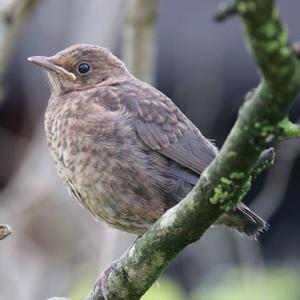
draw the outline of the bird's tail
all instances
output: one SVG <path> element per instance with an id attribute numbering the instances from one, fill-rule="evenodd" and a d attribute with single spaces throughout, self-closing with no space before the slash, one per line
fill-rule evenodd
<path id="1" fill-rule="evenodd" d="M 217 220 L 216 225 L 225 225 L 234 229 L 238 230 L 239 232 L 248 236 L 252 239 L 257 239 L 257 238 L 261 232 L 267 230 L 269 227 L 268 223 L 261 218 L 253 212 L 244 204 L 241 201 L 237 206 L 235 210 L 225 213 Z"/>

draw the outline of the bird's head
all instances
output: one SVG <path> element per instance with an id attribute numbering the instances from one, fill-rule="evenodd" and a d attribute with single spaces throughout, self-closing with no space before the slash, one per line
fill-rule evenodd
<path id="1" fill-rule="evenodd" d="M 84 44 L 72 46 L 50 57 L 40 56 L 33 56 L 28 58 L 29 61 L 46 69 L 48 74 L 53 93 L 59 94 L 71 91 L 88 89 L 104 82 L 113 82 L 121 78 L 127 73 L 124 63 L 116 57 L 108 50 L 99 46 Z"/>

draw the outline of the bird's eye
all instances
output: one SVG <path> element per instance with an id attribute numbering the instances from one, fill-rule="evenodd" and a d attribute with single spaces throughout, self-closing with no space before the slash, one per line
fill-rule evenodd
<path id="1" fill-rule="evenodd" d="M 89 64 L 87 63 L 83 63 L 79 64 L 79 65 L 77 69 L 80 74 L 85 74 L 89 72 L 91 68 Z"/>

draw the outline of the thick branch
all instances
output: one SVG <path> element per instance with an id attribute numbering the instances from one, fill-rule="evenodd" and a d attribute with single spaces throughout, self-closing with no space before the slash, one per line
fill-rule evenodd
<path id="1" fill-rule="evenodd" d="M 232 209 L 248 190 L 251 184 L 252 172 L 261 152 L 279 137 L 279 125 L 286 116 L 288 109 L 300 88 L 300 66 L 294 52 L 288 42 L 286 29 L 282 27 L 272 0 L 241 0 L 237 2 L 238 12 L 242 18 L 247 39 L 251 49 L 264 77 L 260 85 L 244 104 L 240 112 L 238 119 L 218 156 L 202 175 L 198 183 L 191 193 L 175 207 L 167 211 L 142 238 L 138 241 L 108 278 L 108 285 L 111 299 L 139 299 L 158 277 L 161 272 L 176 255 L 189 244 L 199 239 L 208 227 L 225 211 Z M 90 300 L 103 299 L 100 288 L 96 287 L 85 299 Z"/>

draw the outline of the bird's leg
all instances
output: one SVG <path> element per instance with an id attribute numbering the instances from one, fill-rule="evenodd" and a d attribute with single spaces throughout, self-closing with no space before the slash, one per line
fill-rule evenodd
<path id="1" fill-rule="evenodd" d="M 113 271 L 114 271 L 118 264 L 122 258 L 122 257 L 120 258 L 115 260 L 105 269 L 97 280 L 95 284 L 95 286 L 100 286 L 103 296 L 105 300 L 109 300 L 108 297 L 109 294 L 107 282 L 109 274 Z"/>
<path id="2" fill-rule="evenodd" d="M 107 281 L 110 274 L 112 272 L 116 269 L 117 266 L 121 261 L 128 253 L 132 247 L 133 247 L 140 237 L 139 235 L 130 245 L 126 251 L 125 251 L 121 257 L 113 261 L 102 273 L 98 279 L 97 279 L 94 287 L 99 286 L 101 289 L 103 296 L 105 300 L 109 300 L 108 296 L 109 294 Z"/>

